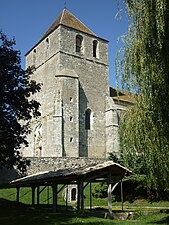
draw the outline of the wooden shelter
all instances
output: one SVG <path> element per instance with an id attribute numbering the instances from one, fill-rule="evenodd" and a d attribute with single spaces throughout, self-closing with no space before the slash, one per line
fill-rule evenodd
<path id="1" fill-rule="evenodd" d="M 71 168 L 59 169 L 55 171 L 50 171 L 42 172 L 23 177 L 12 181 L 11 184 L 12 186 L 17 188 L 17 201 L 19 201 L 19 193 L 20 187 L 32 187 L 32 206 L 35 202 L 35 190 L 37 187 L 37 203 L 39 203 L 39 190 L 38 192 L 40 186 L 51 186 L 53 191 L 53 208 L 56 209 L 57 207 L 57 195 L 59 192 L 57 188 L 59 184 L 77 184 L 78 190 L 77 205 L 77 209 L 84 209 L 84 193 L 83 195 L 84 187 L 84 183 L 90 183 L 105 181 L 108 185 L 108 201 L 109 213 L 112 213 L 112 199 L 111 195 L 112 189 L 112 184 L 119 182 L 123 177 L 131 172 L 126 168 L 118 164 L 111 161 L 106 162 L 101 164 L 92 165 L 85 167 L 75 168 Z"/>

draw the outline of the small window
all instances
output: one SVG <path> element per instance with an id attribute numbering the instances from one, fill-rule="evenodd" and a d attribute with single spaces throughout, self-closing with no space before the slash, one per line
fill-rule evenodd
<path id="1" fill-rule="evenodd" d="M 72 122 L 73 121 L 73 117 L 71 115 L 70 117 L 70 121 Z"/>
<path id="2" fill-rule="evenodd" d="M 76 37 L 76 52 L 80 52 L 79 53 L 81 52 L 82 44 L 82 40 L 83 40 L 82 36 L 78 35 Z"/>
<path id="3" fill-rule="evenodd" d="M 86 130 L 90 130 L 91 128 L 91 110 L 89 109 L 87 109 L 85 113 L 85 128 Z"/>
<path id="4" fill-rule="evenodd" d="M 70 102 L 74 101 L 73 100 L 72 96 L 71 98 L 70 96 Z"/>
<path id="5" fill-rule="evenodd" d="M 97 44 L 98 44 L 97 40 L 94 40 L 93 43 L 93 57 L 97 57 Z"/>
<path id="6" fill-rule="evenodd" d="M 70 137 L 70 142 L 73 142 L 73 137 Z"/>
<path id="7" fill-rule="evenodd" d="M 49 38 L 46 38 L 46 47 L 48 50 L 49 46 Z"/>
<path id="8" fill-rule="evenodd" d="M 76 188 L 72 188 L 71 193 L 71 201 L 76 201 Z"/>
<path id="9" fill-rule="evenodd" d="M 35 65 L 36 61 L 36 51 L 37 53 L 36 47 L 33 51 L 33 65 Z"/>

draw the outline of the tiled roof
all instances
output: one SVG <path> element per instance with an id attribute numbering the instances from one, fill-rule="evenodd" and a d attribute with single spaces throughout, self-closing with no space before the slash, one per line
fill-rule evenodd
<path id="1" fill-rule="evenodd" d="M 64 9 L 61 13 L 49 28 L 47 31 L 34 47 L 29 50 L 25 55 L 26 55 L 36 46 L 51 33 L 56 29 L 57 29 L 59 25 L 61 25 L 77 30 L 96 37 L 98 36 L 95 34 L 88 28 L 78 19 L 66 9 Z"/>
<path id="2" fill-rule="evenodd" d="M 96 36 L 93 32 L 89 29 L 79 20 L 66 9 L 65 8 L 62 12 L 50 27 L 47 32 L 46 32 L 42 38 L 42 40 L 46 37 L 52 32 L 60 25 L 62 25 L 78 30 L 88 34 Z"/>
<path id="3" fill-rule="evenodd" d="M 130 92 L 123 90 L 122 90 L 115 88 L 110 87 L 110 96 L 114 99 L 112 100 L 124 102 L 132 104 L 136 103 L 136 95 Z"/>

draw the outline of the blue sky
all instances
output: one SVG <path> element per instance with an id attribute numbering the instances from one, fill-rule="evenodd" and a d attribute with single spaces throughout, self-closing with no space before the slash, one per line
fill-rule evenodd
<path id="1" fill-rule="evenodd" d="M 64 8 L 65 0 L 5 0 L 0 0 L 0 29 L 11 39 L 14 35 L 17 43 L 16 48 L 21 51 L 22 67 L 25 68 L 25 59 L 24 55 L 29 49 L 35 45 L 47 30 Z M 90 29 L 98 36 L 105 39 L 109 41 L 109 61 L 110 83 L 111 86 L 115 86 L 115 70 L 114 68 L 116 52 L 117 52 L 117 39 L 127 31 L 127 20 L 125 15 L 123 14 L 122 20 L 116 19 L 116 15 L 118 12 L 117 0 L 67 0 L 66 5 L 67 9 L 79 19 Z"/>

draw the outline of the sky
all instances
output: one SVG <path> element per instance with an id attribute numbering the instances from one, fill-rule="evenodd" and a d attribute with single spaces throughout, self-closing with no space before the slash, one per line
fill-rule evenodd
<path id="1" fill-rule="evenodd" d="M 25 53 L 30 49 L 36 44 L 65 7 L 75 16 L 91 30 L 98 36 L 109 41 L 109 77 L 110 85 L 115 87 L 115 61 L 116 55 L 118 48 L 118 41 L 119 37 L 123 35 L 127 30 L 127 17 L 123 11 L 125 10 L 122 10 L 122 19 L 119 19 L 119 7 L 121 10 L 123 6 L 118 7 L 117 0 L 0 0 L 0 30 L 10 38 L 15 37 L 16 41 L 15 49 L 20 50 L 21 52 L 22 67 L 25 68 Z"/>

